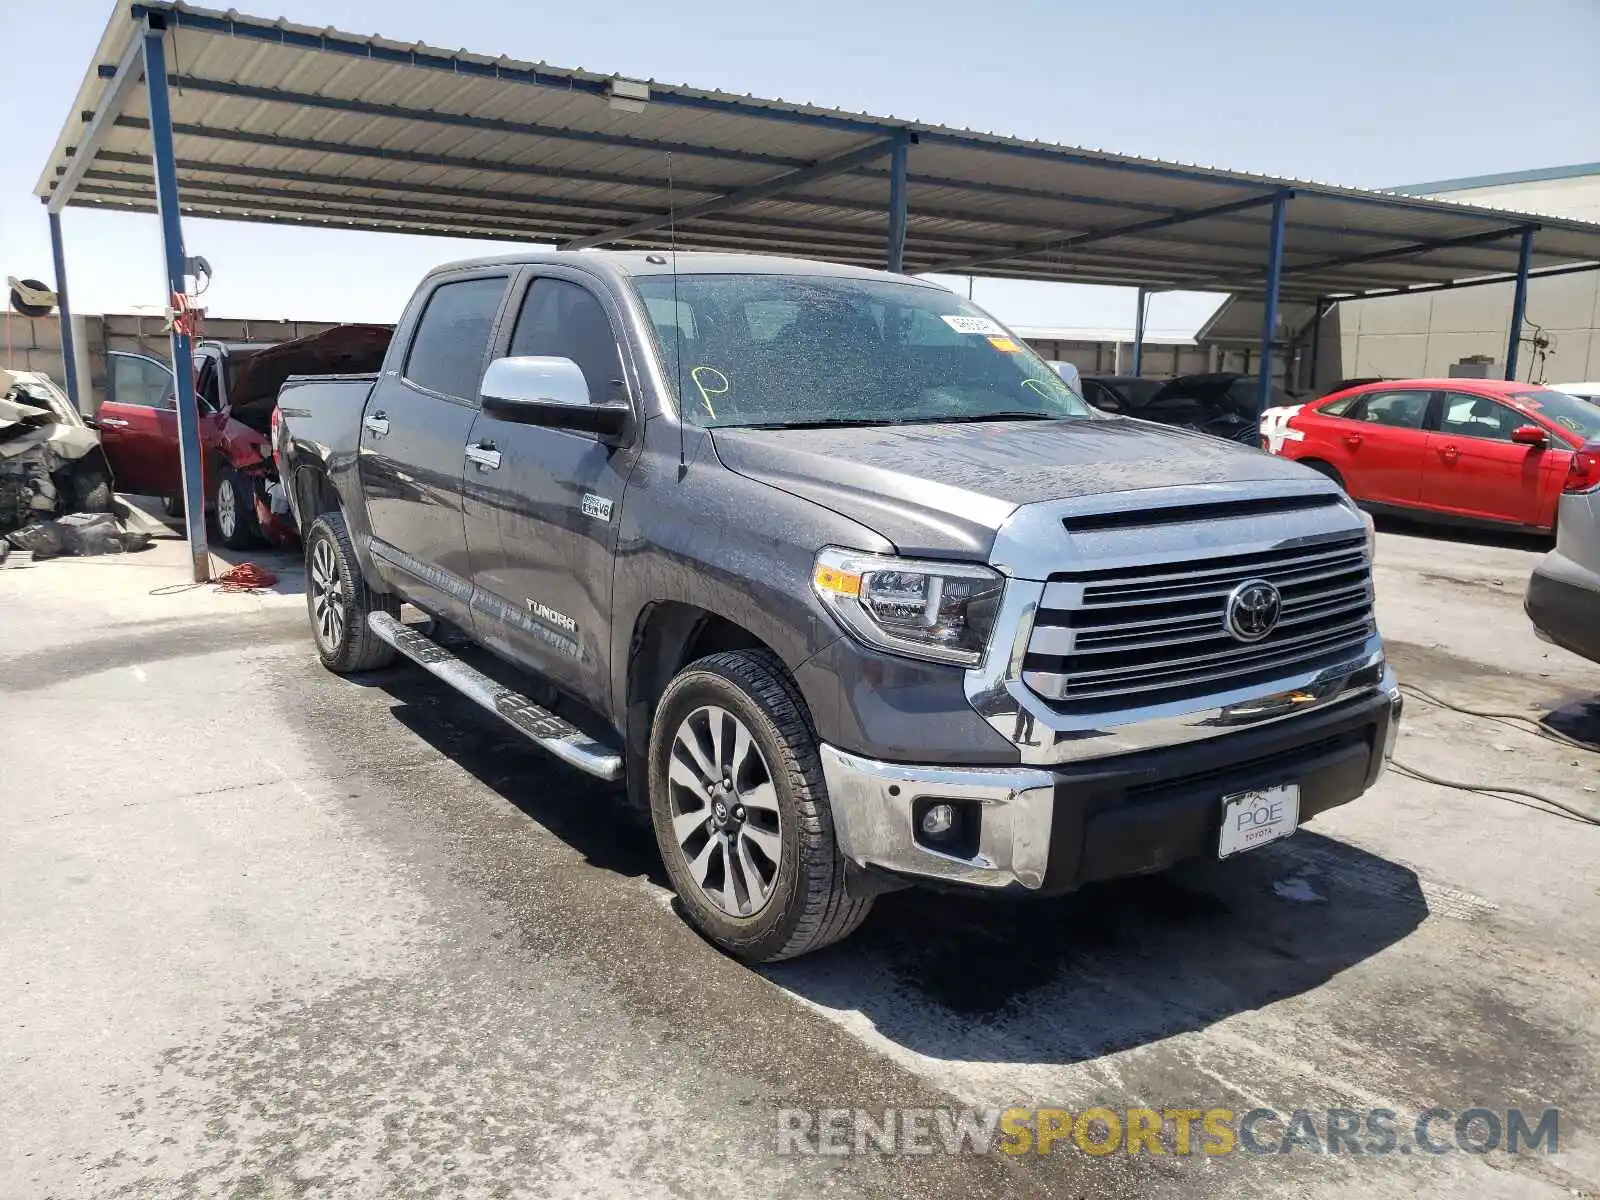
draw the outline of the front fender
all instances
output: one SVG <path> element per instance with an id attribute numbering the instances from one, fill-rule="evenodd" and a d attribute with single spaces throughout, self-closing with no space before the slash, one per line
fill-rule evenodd
<path id="1" fill-rule="evenodd" d="M 612 663 L 613 712 L 626 712 L 630 644 L 641 614 L 652 605 L 670 601 L 702 608 L 750 632 L 773 650 L 792 672 L 841 636 L 840 627 L 813 592 L 811 580 L 816 552 L 829 544 L 889 554 L 894 548 L 882 536 L 826 508 L 724 468 L 703 432 L 690 432 L 686 467 L 680 471 L 676 426 L 669 426 L 671 447 L 647 446 L 626 488 L 620 521 L 613 592 Z M 665 422 L 651 422 L 652 433 Z"/>

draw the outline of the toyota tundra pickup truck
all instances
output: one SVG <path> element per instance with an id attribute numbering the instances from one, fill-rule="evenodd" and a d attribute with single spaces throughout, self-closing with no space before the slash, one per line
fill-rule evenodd
<path id="1" fill-rule="evenodd" d="M 426 276 L 401 320 L 379 374 L 288 380 L 281 393 L 274 448 L 306 545 L 310 625 L 320 659 L 334 672 L 373 671 L 401 652 L 578 770 L 625 783 L 626 800 L 647 814 L 684 914 L 713 943 L 752 963 L 800 955 L 846 936 L 883 891 L 914 884 L 1037 895 L 1259 848 L 1372 787 L 1392 750 L 1402 703 L 1373 616 L 1371 527 L 1335 483 L 1293 463 L 1212 437 L 1095 412 L 1015 336 L 970 302 L 933 283 L 867 270 L 762 256 L 551 252 L 449 265 Z M 401 622 L 402 600 L 431 619 Z"/>

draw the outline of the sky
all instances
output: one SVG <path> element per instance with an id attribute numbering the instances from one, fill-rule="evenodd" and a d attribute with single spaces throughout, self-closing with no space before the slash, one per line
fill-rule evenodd
<path id="1" fill-rule="evenodd" d="M 1600 159 L 1600 0 L 1019 0 L 992 7 L 951 0 L 805 0 L 805 4 L 718 0 L 609 0 L 603 5 L 494 0 L 231 0 L 256 15 L 516 58 L 1241 170 L 1373 188 Z M 185 219 L 187 250 L 208 258 L 217 276 L 203 302 L 215 317 L 393 321 L 423 271 L 443 261 L 506 249 L 504 244 Z M 0 131 L 0 275 L 53 279 L 45 212 L 32 192 L 111 12 L 111 0 L 0 0 L 0 43 L 10 64 Z M 63 216 L 72 304 L 77 312 L 135 311 L 164 302 L 158 233 L 154 217 L 69 208 Z M 1011 325 L 1131 327 L 1132 290 L 979 280 L 974 299 Z M 1150 331 L 1191 333 L 1215 306 L 1216 298 L 1175 292 L 1152 299 Z"/>

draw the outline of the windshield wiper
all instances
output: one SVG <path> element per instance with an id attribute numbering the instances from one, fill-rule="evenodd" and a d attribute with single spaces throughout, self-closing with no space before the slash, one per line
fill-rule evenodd
<path id="1" fill-rule="evenodd" d="M 902 423 L 888 418 L 828 418 L 802 421 L 757 423 L 730 427 L 765 430 L 795 430 L 829 428 L 869 427 L 884 426 Z"/>
<path id="2" fill-rule="evenodd" d="M 991 421 L 1032 420 L 1053 421 L 1062 420 L 1067 418 L 1031 410 L 1004 410 L 987 413 L 955 415 L 932 416 L 909 419 L 898 423 L 977 423 Z"/>

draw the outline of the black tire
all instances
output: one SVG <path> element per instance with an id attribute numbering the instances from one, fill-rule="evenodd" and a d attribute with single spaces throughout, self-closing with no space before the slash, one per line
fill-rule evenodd
<path id="1" fill-rule="evenodd" d="M 218 536 L 226 547 L 237 550 L 248 549 L 260 544 L 261 536 L 255 510 L 254 482 L 225 462 L 216 469 L 211 505 L 213 525 Z"/>
<path id="2" fill-rule="evenodd" d="M 855 930 L 870 911 L 872 899 L 853 899 L 846 890 L 846 864 L 838 850 L 817 744 L 800 695 L 778 658 L 763 649 L 720 652 L 690 664 L 671 681 L 657 705 L 649 746 L 649 795 L 652 823 L 666 869 L 689 921 L 714 944 L 746 962 L 761 963 L 796 957 L 836 942 Z M 752 916 L 734 916 L 713 902 L 692 875 L 686 852 L 674 835 L 668 772 L 675 739 L 690 715 L 711 704 L 725 710 L 746 726 L 769 771 L 781 821 L 778 838 L 782 846 L 769 898 Z"/>
<path id="3" fill-rule="evenodd" d="M 181 519 L 184 515 L 184 504 L 181 496 L 168 496 L 162 498 L 162 512 L 168 519 Z"/>
<path id="4" fill-rule="evenodd" d="M 1300 460 L 1301 464 L 1333 481 L 1348 492 L 1348 488 L 1340 472 L 1330 464 L 1319 460 Z"/>
<path id="5" fill-rule="evenodd" d="M 395 595 L 375 592 L 366 585 L 342 516 L 333 512 L 316 517 L 305 539 L 307 579 L 306 593 L 313 638 L 323 665 L 339 675 L 388 667 L 397 652 L 368 628 L 367 616 L 376 611 L 398 616 L 400 601 Z M 338 618 L 325 621 L 319 598 L 338 608 Z M 333 587 L 326 585 L 331 562 Z"/>

